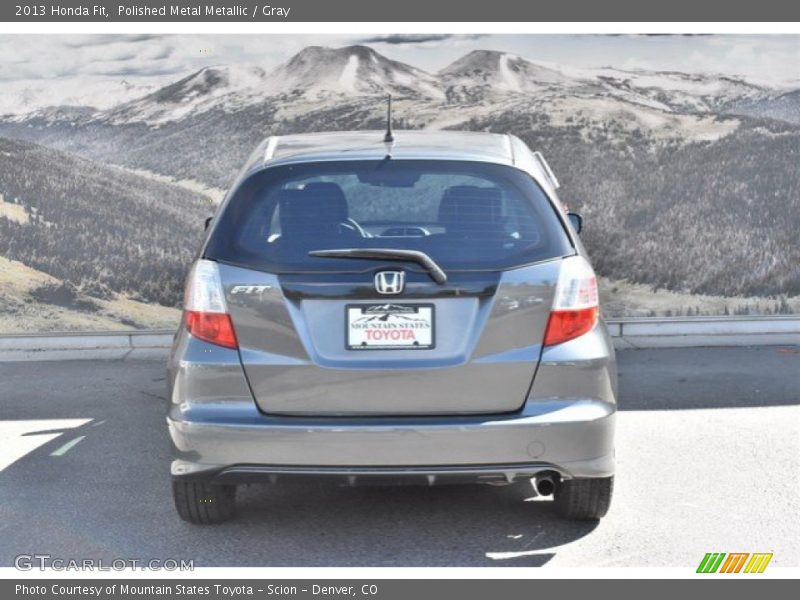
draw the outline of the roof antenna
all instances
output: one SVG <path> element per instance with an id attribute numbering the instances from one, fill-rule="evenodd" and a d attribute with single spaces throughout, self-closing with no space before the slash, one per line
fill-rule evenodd
<path id="1" fill-rule="evenodd" d="M 388 94 L 387 117 L 387 129 L 384 138 L 384 143 L 390 144 L 394 142 L 394 137 L 392 131 L 392 98 L 391 94 Z"/>

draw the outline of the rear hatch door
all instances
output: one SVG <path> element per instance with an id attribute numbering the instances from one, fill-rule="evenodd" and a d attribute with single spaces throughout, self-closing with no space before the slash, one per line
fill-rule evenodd
<path id="1" fill-rule="evenodd" d="M 277 275 L 228 266 L 220 269 L 239 343 L 242 361 L 255 399 L 262 410 L 271 413 L 334 415 L 354 414 L 401 415 L 499 413 L 517 410 L 523 404 L 535 374 L 558 273 L 558 261 L 550 262 L 507 272 L 451 275 L 445 286 L 434 283 L 426 274 L 407 269 L 406 292 L 389 300 L 375 291 L 374 272 L 344 275 Z M 397 265 L 386 265 L 385 270 L 397 272 Z"/>
<path id="2" fill-rule="evenodd" d="M 562 257 L 575 252 L 553 204 L 528 173 L 507 165 L 466 161 L 397 159 L 353 160 L 271 166 L 246 178 L 229 197 L 210 234 L 203 257 L 218 261 L 246 375 L 258 406 L 265 412 L 301 415 L 427 415 L 501 413 L 520 409 L 535 375 Z"/>

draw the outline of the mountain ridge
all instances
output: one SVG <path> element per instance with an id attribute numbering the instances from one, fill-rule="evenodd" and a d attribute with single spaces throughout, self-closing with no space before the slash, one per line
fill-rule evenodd
<path id="1" fill-rule="evenodd" d="M 606 97 L 623 102 L 682 114 L 742 112 L 769 118 L 800 112 L 800 91 L 765 87 L 736 76 L 668 71 L 629 70 L 609 68 L 577 68 L 534 61 L 511 53 L 487 49 L 473 50 L 433 73 L 387 57 L 365 44 L 340 47 L 308 46 L 271 70 L 253 65 L 218 65 L 204 67 L 155 90 L 101 110 L 85 108 L 80 116 L 86 121 L 111 121 L 118 124 L 142 122 L 155 127 L 202 112 L 217 110 L 233 112 L 272 101 L 277 97 L 286 96 L 312 101 L 332 100 L 337 97 L 374 97 L 389 94 L 438 102 L 444 105 L 481 103 L 516 95 L 550 97 L 570 95 L 588 98 Z M 40 108 L 31 112 L 13 115 L 16 119 L 45 118 L 54 111 Z M 780 108 L 770 108 L 775 102 Z"/>

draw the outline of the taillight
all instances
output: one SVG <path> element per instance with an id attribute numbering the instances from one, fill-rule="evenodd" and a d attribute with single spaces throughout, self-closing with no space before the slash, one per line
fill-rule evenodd
<path id="1" fill-rule="evenodd" d="M 561 343 L 574 339 L 591 331 L 597 322 L 599 314 L 599 304 L 596 277 L 591 267 L 583 257 L 577 256 L 565 259 L 562 264 L 553 305 L 548 322 L 543 343 L 547 346 Z"/>
<path id="2" fill-rule="evenodd" d="M 188 277 L 185 291 L 184 306 L 184 322 L 189 333 L 195 337 L 210 343 L 233 349 L 239 348 L 233 325 L 227 309 L 217 264 L 211 261 L 200 259 L 193 266 Z"/>

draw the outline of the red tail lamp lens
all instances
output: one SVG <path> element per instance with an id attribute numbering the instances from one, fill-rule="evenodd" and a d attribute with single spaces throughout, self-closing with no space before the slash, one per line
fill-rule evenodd
<path id="1" fill-rule="evenodd" d="M 230 316 L 225 313 L 215 313 L 187 310 L 185 314 L 185 321 L 187 329 L 190 334 L 197 338 L 210 343 L 233 349 L 239 348 L 236 336 Z"/>
<path id="2" fill-rule="evenodd" d="M 555 310 L 551 312 L 546 331 L 544 341 L 545 346 L 559 344 L 574 339 L 591 331 L 598 319 L 599 308 L 595 306 L 587 308 L 575 310 Z"/>

